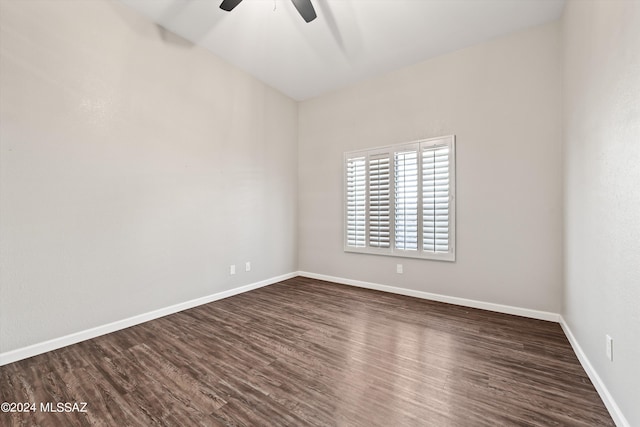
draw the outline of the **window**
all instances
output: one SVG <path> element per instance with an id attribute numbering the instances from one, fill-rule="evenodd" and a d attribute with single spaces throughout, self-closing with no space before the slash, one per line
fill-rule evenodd
<path id="1" fill-rule="evenodd" d="M 448 136 L 404 144 L 348 153 L 345 154 L 345 230 L 344 251 L 353 252 L 455 261 L 455 136 Z"/>

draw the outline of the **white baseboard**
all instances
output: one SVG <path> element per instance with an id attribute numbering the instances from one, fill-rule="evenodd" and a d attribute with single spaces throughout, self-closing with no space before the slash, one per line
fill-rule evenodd
<path id="1" fill-rule="evenodd" d="M 117 321 L 107 324 L 28 346 L 0 354 L 0 366 L 8 364 L 40 354 L 123 329 L 155 319 L 179 312 L 188 309 L 249 291 L 295 277 L 298 273 L 290 273 L 218 293 L 195 299 Z"/>
<path id="2" fill-rule="evenodd" d="M 618 406 L 602 380 L 587 357 L 565 320 L 561 315 L 560 318 L 560 324 L 575 353 L 583 368 L 589 377 L 613 419 L 617 427 L 632 427 L 627 420 Z"/>
<path id="3" fill-rule="evenodd" d="M 559 314 L 555 313 L 505 305 L 486 302 L 414 290 L 373 283 L 307 272 L 299 271 L 298 275 L 305 277 L 328 281 L 353 286 L 397 294 L 446 303 L 463 306 L 482 309 L 496 312 L 555 322 L 559 322 Z"/>

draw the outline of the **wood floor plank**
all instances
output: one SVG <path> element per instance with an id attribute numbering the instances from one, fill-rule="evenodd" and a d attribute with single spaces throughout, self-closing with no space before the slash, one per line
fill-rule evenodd
<path id="1" fill-rule="evenodd" d="M 88 402 L 87 413 L 26 412 L 0 414 L 0 425 L 17 426 L 306 426 L 614 426 L 612 420 L 558 324 L 334 284 L 313 279 L 299 277 L 27 359 L 0 368 L 0 398 L 1 402 Z"/>

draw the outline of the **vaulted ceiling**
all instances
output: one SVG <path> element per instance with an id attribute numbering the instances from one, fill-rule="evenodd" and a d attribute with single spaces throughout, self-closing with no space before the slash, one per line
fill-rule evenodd
<path id="1" fill-rule="evenodd" d="M 229 13 L 218 8 L 222 0 L 120 0 L 158 23 L 161 27 L 205 48 L 296 100 L 304 100 L 373 76 L 522 29 L 558 19 L 562 12 L 565 0 L 311 0 L 319 17 L 310 23 L 305 23 L 290 0 L 245 0 Z"/>

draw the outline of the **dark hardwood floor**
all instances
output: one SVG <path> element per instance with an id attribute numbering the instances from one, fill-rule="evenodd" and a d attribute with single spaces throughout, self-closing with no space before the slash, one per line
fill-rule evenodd
<path id="1" fill-rule="evenodd" d="M 577 359 L 558 324 L 344 286 L 305 278 L 295 278 L 18 362 L 0 368 L 0 402 L 52 402 L 87 403 L 86 413 L 44 412 L 0 414 L 0 425 L 82 426 L 87 425 L 122 426 L 170 425 L 175 426 L 434 426 L 611 426 L 615 425 Z"/>

